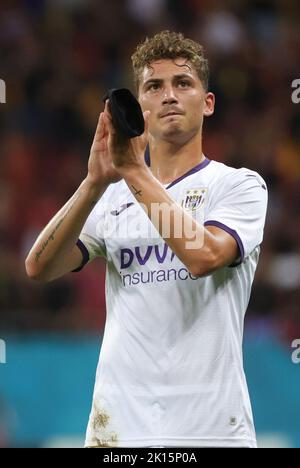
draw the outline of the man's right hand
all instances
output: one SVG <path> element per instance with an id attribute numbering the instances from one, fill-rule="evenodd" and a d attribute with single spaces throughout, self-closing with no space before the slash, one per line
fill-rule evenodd
<path id="1" fill-rule="evenodd" d="M 86 220 L 94 206 L 110 184 L 116 182 L 121 179 L 120 175 L 115 170 L 109 153 L 107 144 L 108 136 L 108 128 L 103 113 L 101 113 L 92 146 L 88 166 L 88 174 L 76 192 L 61 209 L 50 221 L 40 234 L 35 242 L 26 259 L 26 270 L 29 277 L 38 281 L 51 281 L 79 267 L 82 261 L 82 254 L 76 244 Z"/>
<path id="2" fill-rule="evenodd" d="M 91 149 L 88 165 L 88 170 L 87 181 L 94 186 L 107 186 L 112 183 L 119 181 L 122 177 L 118 174 L 113 165 L 112 159 L 108 149 L 108 138 L 109 134 L 107 125 L 105 119 L 104 113 L 100 113 L 97 127 Z"/>

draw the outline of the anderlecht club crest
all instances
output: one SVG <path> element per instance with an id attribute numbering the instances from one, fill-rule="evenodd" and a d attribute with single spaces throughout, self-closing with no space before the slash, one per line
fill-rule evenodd
<path id="1" fill-rule="evenodd" d="M 199 209 L 200 207 L 204 205 L 207 189 L 205 188 L 197 188 L 195 189 L 190 189 L 186 190 L 184 196 L 182 200 L 181 206 L 188 211 L 195 211 Z"/>

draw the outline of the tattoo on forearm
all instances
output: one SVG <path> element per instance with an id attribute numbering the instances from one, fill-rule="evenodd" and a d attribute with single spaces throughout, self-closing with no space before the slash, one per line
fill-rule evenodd
<path id="1" fill-rule="evenodd" d="M 76 201 L 80 195 L 80 192 L 78 192 L 72 203 L 68 208 L 64 215 L 63 216 L 58 222 L 46 241 L 42 243 L 41 248 L 35 255 L 35 262 L 37 263 L 39 260 L 41 256 L 47 247 L 50 241 L 54 241 L 56 232 L 57 232 L 59 228 L 62 224 L 72 209 Z"/>
<path id="2" fill-rule="evenodd" d="M 35 260 L 37 262 L 49 243 L 49 242 L 54 240 L 55 237 L 54 236 L 57 231 L 63 222 L 64 218 L 65 220 L 66 214 L 57 224 L 55 228 L 50 235 L 46 241 L 42 243 L 41 249 L 40 251 L 36 253 Z"/>
<path id="3" fill-rule="evenodd" d="M 137 195 L 142 196 L 142 191 L 137 189 L 132 185 L 132 187 L 134 191 L 134 195 Z"/>

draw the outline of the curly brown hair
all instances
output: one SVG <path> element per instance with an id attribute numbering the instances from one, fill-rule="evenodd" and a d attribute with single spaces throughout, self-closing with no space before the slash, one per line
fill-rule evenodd
<path id="1" fill-rule="evenodd" d="M 204 49 L 202 45 L 188 38 L 185 38 L 182 33 L 172 32 L 166 30 L 157 34 L 150 38 L 147 37 L 143 43 L 139 44 L 131 58 L 133 67 L 134 79 L 137 91 L 138 90 L 141 74 L 145 66 L 151 64 L 151 62 L 162 59 L 173 59 L 181 57 L 186 58 L 194 67 L 206 91 L 208 91 L 209 70 L 208 61 L 205 57 L 204 53 Z"/>

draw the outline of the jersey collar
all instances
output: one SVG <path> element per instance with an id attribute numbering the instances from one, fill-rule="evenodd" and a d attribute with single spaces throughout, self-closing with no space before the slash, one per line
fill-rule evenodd
<path id="1" fill-rule="evenodd" d="M 175 180 L 169 184 L 166 188 L 168 189 L 172 187 L 179 182 L 189 176 L 205 168 L 211 161 L 211 160 L 205 157 L 204 161 L 203 161 Z"/>
<path id="2" fill-rule="evenodd" d="M 179 182 L 185 178 L 201 170 L 207 166 L 211 161 L 211 160 L 205 157 L 204 161 L 203 161 L 175 180 L 166 186 L 166 190 L 172 187 Z M 148 167 L 150 167 L 150 155 L 149 148 L 147 145 L 145 156 L 145 161 Z"/>

